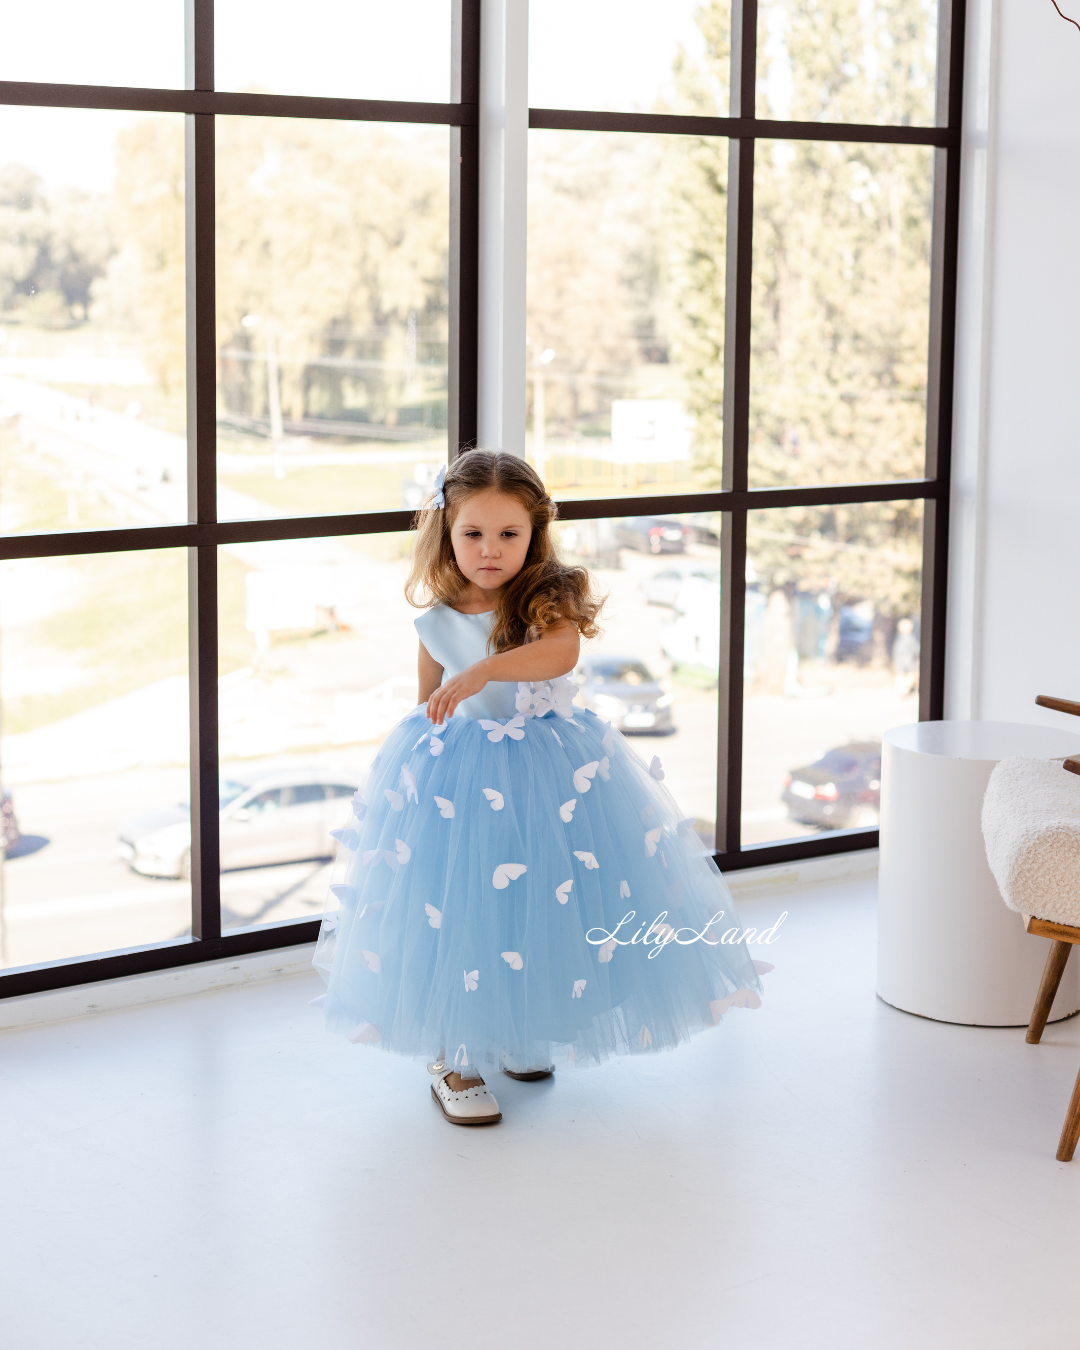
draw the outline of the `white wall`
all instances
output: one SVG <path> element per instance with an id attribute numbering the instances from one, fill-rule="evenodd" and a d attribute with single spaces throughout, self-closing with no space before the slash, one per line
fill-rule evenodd
<path id="1" fill-rule="evenodd" d="M 1039 692 L 1080 699 L 1080 212 L 1080 33 L 1057 16 L 1049 0 L 971 0 L 967 66 L 962 232 L 946 715 L 1067 725 L 1076 720 L 1033 707 Z"/>

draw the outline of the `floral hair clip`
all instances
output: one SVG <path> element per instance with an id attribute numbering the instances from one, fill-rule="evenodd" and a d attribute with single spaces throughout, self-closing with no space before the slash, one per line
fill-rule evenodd
<path id="1" fill-rule="evenodd" d="M 433 509 L 443 509 L 445 504 L 443 488 L 446 474 L 446 467 L 444 464 L 440 469 L 434 481 L 434 495 L 430 504 Z"/>

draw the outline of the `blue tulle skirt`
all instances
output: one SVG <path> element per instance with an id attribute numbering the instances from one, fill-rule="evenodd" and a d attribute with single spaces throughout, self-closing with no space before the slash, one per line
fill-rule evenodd
<path id="1" fill-rule="evenodd" d="M 758 1007 L 759 977 L 717 866 L 663 785 L 659 763 L 648 766 L 624 738 L 589 711 L 495 722 L 453 717 L 438 734 L 420 708 L 392 730 L 375 760 L 341 839 L 330 912 L 324 921 L 314 963 L 327 980 L 326 1026 L 360 1043 L 459 1065 L 498 1064 L 502 1050 L 530 1064 L 600 1061 L 612 1053 L 644 1053 L 673 1047 L 703 1028 L 715 1025 L 731 1006 Z"/>

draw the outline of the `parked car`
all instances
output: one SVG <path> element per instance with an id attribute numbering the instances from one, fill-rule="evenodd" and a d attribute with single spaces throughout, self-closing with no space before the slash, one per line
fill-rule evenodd
<path id="1" fill-rule="evenodd" d="M 21 841 L 21 834 L 16 815 L 11 791 L 7 789 L 0 789 L 0 849 L 6 851 L 14 848 Z"/>
<path id="2" fill-rule="evenodd" d="M 642 583 L 640 589 L 641 596 L 647 604 L 679 608 L 677 602 L 682 592 L 692 583 L 706 583 L 719 588 L 720 571 L 701 562 L 690 560 L 670 565 Z"/>
<path id="3" fill-rule="evenodd" d="M 348 803 L 360 783 L 359 775 L 320 768 L 269 771 L 234 775 L 220 782 L 220 841 L 222 870 L 260 866 L 333 856 L 335 845 L 328 832 L 345 824 L 349 813 Z M 135 816 L 121 826 L 118 844 L 118 856 L 135 872 L 154 877 L 191 877 L 190 804 L 184 803 Z"/>
<path id="4" fill-rule="evenodd" d="M 668 733 L 674 731 L 672 720 L 673 695 L 665 691 L 643 663 L 634 657 L 598 655 L 588 657 L 579 665 L 572 678 L 581 691 L 581 702 L 622 732 L 653 732 Z"/>
<path id="5" fill-rule="evenodd" d="M 879 823 L 881 747 L 879 742 L 850 744 L 830 750 L 812 765 L 792 770 L 786 778 L 782 795 L 791 819 L 820 828 L 842 829 L 875 826 Z"/>
<path id="6" fill-rule="evenodd" d="M 677 519 L 670 517 L 626 517 L 616 525 L 616 541 L 618 545 L 654 554 L 683 552 L 691 533 L 690 527 Z"/>

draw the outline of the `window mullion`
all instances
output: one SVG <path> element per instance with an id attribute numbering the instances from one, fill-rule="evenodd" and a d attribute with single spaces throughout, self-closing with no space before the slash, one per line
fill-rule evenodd
<path id="1" fill-rule="evenodd" d="M 217 521 L 216 476 L 215 151 L 215 117 L 209 114 L 187 114 L 185 152 L 188 505 L 189 521 L 211 525 Z M 217 548 L 204 543 L 188 549 L 189 673 L 192 935 L 201 940 L 217 939 L 221 936 L 219 817 Z M 187 81 L 189 88 L 213 90 L 213 0 L 187 0 Z"/>
<path id="2" fill-rule="evenodd" d="M 478 338 L 479 121 L 474 117 L 471 122 L 450 127 L 449 316 L 448 390 L 448 456 L 451 461 L 460 450 L 477 444 Z M 481 0 L 454 0 L 452 44 L 452 102 L 476 109 L 479 105 Z"/>
<path id="3" fill-rule="evenodd" d="M 725 298 L 723 489 L 744 492 L 748 485 L 748 442 L 750 378 L 754 139 L 732 139 L 729 148 L 726 277 Z M 741 848 L 741 815 L 746 544 L 746 513 L 740 510 L 725 515 L 721 535 L 720 647 L 718 693 L 716 853 L 734 855 Z M 730 109 L 733 117 L 755 117 L 757 0 L 735 0 L 732 15 Z"/>

